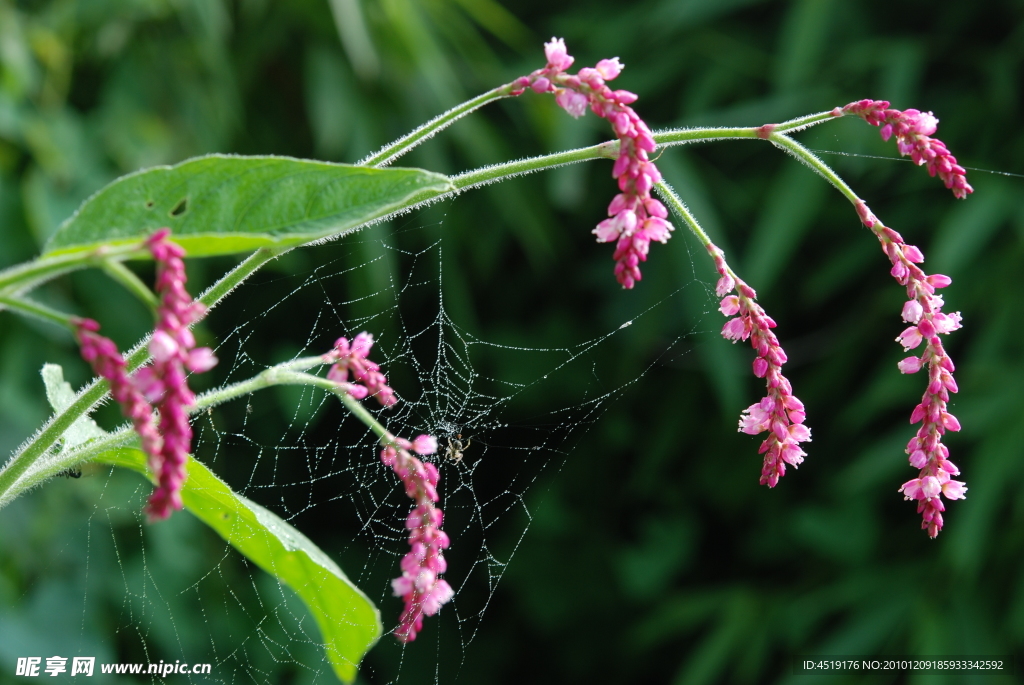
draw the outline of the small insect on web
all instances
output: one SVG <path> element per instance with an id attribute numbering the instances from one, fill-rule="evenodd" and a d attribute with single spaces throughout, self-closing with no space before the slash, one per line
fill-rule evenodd
<path id="1" fill-rule="evenodd" d="M 448 460 L 456 464 L 461 463 L 464 451 L 470 447 L 473 438 L 468 438 L 464 445 L 462 441 L 462 433 L 456 435 L 454 442 L 451 437 L 448 440 L 448 447 L 445 455 Z"/>

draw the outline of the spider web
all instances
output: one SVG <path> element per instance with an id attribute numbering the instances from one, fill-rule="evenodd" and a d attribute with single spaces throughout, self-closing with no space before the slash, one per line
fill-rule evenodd
<path id="1" fill-rule="evenodd" d="M 360 679 L 369 682 L 455 682 L 500 583 L 531 523 L 530 489 L 544 473 L 563 468 L 579 438 L 652 369 L 683 353 L 679 338 L 669 341 L 655 361 L 634 378 L 619 383 L 594 353 L 651 310 L 667 305 L 682 289 L 598 336 L 561 347 L 527 347 L 484 340 L 452 319 L 443 302 L 443 226 L 414 219 L 398 230 L 367 229 L 338 243 L 300 251 L 299 258 L 319 261 L 288 275 L 262 274 L 230 297 L 237 305 L 230 315 L 214 310 L 210 325 L 233 317 L 217 346 L 219 382 L 242 382 L 276 363 L 329 351 L 336 337 L 370 330 L 377 340 L 370 357 L 380 364 L 401 401 L 387 411 L 364 401 L 391 433 L 410 439 L 423 432 L 437 437 L 442 450 L 431 458 L 442 473 L 439 490 L 450 544 L 446 577 L 456 594 L 437 616 L 427 618 L 419 639 L 404 649 L 386 634 L 361 667 Z M 245 560 L 218 537 L 184 513 L 156 526 L 145 525 L 139 512 L 150 488 L 130 474 L 104 470 L 98 479 L 96 501 L 86 520 L 86 587 L 96 583 L 96 573 L 111 575 L 115 644 L 97 643 L 86 635 L 101 598 L 87 591 L 73 604 L 81 606 L 77 654 L 124 661 L 180 660 L 212 663 L 211 675 L 173 676 L 191 682 L 337 682 L 324 658 L 316 626 L 293 592 Z M 395 628 L 402 603 L 392 596 L 390 584 L 408 547 L 404 522 L 411 506 L 392 470 L 380 462 L 375 436 L 330 395 L 303 385 L 268 389 L 203 413 L 193 421 L 195 455 L 240 493 L 277 513 L 324 548 L 380 609 L 387 634 Z M 353 295 L 353 281 L 377 286 Z M 181 651 L 168 659 L 167 644 Z M 690 282 L 704 293 L 707 286 L 695 279 Z"/>

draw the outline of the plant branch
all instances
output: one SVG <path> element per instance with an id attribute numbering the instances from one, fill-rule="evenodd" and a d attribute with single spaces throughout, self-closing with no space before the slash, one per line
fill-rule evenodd
<path id="1" fill-rule="evenodd" d="M 42 428 L 16 451 L 0 471 L 0 504 L 9 501 L 7 494 L 34 462 L 49 452 L 68 428 L 80 417 L 90 412 L 108 394 L 109 386 L 107 380 L 95 379 L 81 391 L 74 402 L 63 411 L 52 416 Z M 213 308 L 235 287 L 267 262 L 286 252 L 288 248 L 261 248 L 255 252 L 225 275 L 197 299 L 209 309 Z M 149 359 L 148 336 L 135 345 L 125 358 L 129 374 Z"/>
<path id="2" fill-rule="evenodd" d="M 121 284 L 147 306 L 151 311 L 155 312 L 159 304 L 157 297 L 149 287 L 132 271 L 121 262 L 108 259 L 103 261 L 102 266 L 103 271 L 114 280 Z"/>
<path id="3" fill-rule="evenodd" d="M 17 296 L 37 286 L 62 274 L 90 266 L 101 266 L 106 261 L 126 258 L 140 251 L 139 245 L 103 246 L 85 253 L 80 252 L 39 258 L 29 262 L 11 267 L 0 272 L 0 297 L 8 297 Z"/>
<path id="4" fill-rule="evenodd" d="M 657 132 L 653 137 L 659 147 L 726 139 L 766 139 L 798 158 L 836 186 L 852 203 L 860 200 L 838 175 L 808 150 L 783 133 L 801 130 L 836 117 L 835 111 L 819 113 L 777 124 L 757 127 L 678 129 Z M 6 494 L 33 462 L 48 452 L 77 418 L 91 411 L 107 394 L 109 387 L 106 381 L 97 379 L 85 388 L 66 410 L 52 417 L 39 432 L 18 449 L 0 472 L 0 503 L 8 501 Z M 103 266 L 104 262 L 138 252 L 138 246 L 100 247 L 86 254 L 63 255 L 41 259 L 0 272 L 0 297 L 9 298 L 60 274 L 89 265 Z M 572 163 L 600 158 L 614 159 L 618 153 L 618 141 L 610 141 L 599 145 L 486 167 L 466 172 L 451 179 L 456 188 L 452 194 L 519 175 Z M 492 101 L 510 95 L 510 84 L 479 96 L 447 112 L 363 161 L 365 165 L 378 166 L 386 164 L 463 116 Z M 261 248 L 212 286 L 198 299 L 210 309 L 235 287 L 268 261 L 287 251 L 281 248 Z M 700 240 L 707 246 L 710 240 L 679 198 L 665 185 L 658 189 Z M 342 393 L 342 400 L 349 408 L 386 441 L 389 435 L 362 406 Z M 128 372 L 134 371 L 148 359 L 147 338 L 137 344 L 127 357 Z M 326 380 L 314 381 L 302 380 L 314 385 Z"/>
<path id="5" fill-rule="evenodd" d="M 6 308 L 18 313 L 61 326 L 69 330 L 71 329 L 71 316 L 36 302 L 27 299 L 15 297 L 0 297 L 0 310 Z"/>
<path id="6" fill-rule="evenodd" d="M 594 146 L 514 161 L 473 170 L 451 177 L 457 192 L 499 181 L 515 176 L 565 165 L 600 158 L 614 159 L 618 156 L 619 141 L 608 141 Z M 778 124 L 769 124 L 757 127 L 669 129 L 651 134 L 660 149 L 690 143 L 732 139 L 769 140 L 773 142 L 784 139 L 790 141 L 783 133 L 797 131 L 836 118 L 832 111 L 809 115 Z"/>
<path id="7" fill-rule="evenodd" d="M 805 164 L 825 179 L 841 192 L 855 207 L 862 201 L 850 187 L 823 161 L 808 149 L 790 137 L 775 133 L 769 139 L 772 143 Z"/>
<path id="8" fill-rule="evenodd" d="M 195 405 L 190 409 L 190 414 L 195 415 L 213 407 L 258 391 L 280 385 L 306 385 L 319 388 L 335 394 L 349 410 L 378 436 L 383 444 L 393 444 L 394 438 L 361 403 L 346 392 L 337 383 L 303 371 L 333 362 L 321 356 L 311 356 L 297 359 L 271 367 L 249 379 L 207 392 L 197 397 Z M 0 492 L 0 509 L 21 494 L 66 470 L 94 460 L 104 453 L 122 447 L 137 446 L 138 436 L 129 422 L 112 433 L 65 452 L 35 461 L 4 491 Z"/>
<path id="9" fill-rule="evenodd" d="M 427 122 L 401 138 L 387 145 L 379 151 L 360 161 L 358 165 L 363 166 L 380 167 L 385 166 L 461 118 L 489 103 L 509 96 L 514 88 L 513 84 L 506 84 L 480 95 L 455 107 Z"/>
<path id="10" fill-rule="evenodd" d="M 691 231 L 706 248 L 712 246 L 713 244 L 709 237 L 689 210 L 681 199 L 669 185 L 663 181 L 655 184 L 655 190 L 668 206 L 673 211 L 681 218 Z"/>

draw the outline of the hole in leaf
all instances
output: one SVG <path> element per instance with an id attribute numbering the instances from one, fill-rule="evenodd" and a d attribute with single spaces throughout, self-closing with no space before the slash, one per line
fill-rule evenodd
<path id="1" fill-rule="evenodd" d="M 182 198 L 179 202 L 171 211 L 170 214 L 173 217 L 177 217 L 183 215 L 187 210 L 187 198 Z"/>
<path id="2" fill-rule="evenodd" d="M 153 200 L 148 200 L 145 204 L 146 208 L 148 209 L 152 209 L 154 205 L 155 204 Z"/>

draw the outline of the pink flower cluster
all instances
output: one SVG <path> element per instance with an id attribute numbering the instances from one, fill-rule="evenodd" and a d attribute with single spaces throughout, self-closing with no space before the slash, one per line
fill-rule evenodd
<path id="1" fill-rule="evenodd" d="M 149 459 L 149 466 L 157 480 L 157 486 L 150 498 L 146 510 L 151 520 L 166 519 L 174 509 L 182 509 L 180 490 L 187 476 L 187 462 L 192 435 L 187 411 L 195 404 L 195 396 L 187 386 L 186 371 L 201 373 L 214 367 L 218 361 L 209 348 L 196 348 L 194 338 L 188 327 L 205 314 L 205 306 L 193 301 L 185 289 L 186 278 L 182 247 L 168 241 L 170 230 L 165 228 L 158 231 L 145 242 L 157 265 L 156 291 L 159 298 L 156 327 L 149 346 L 153 364 L 138 371 L 132 380 L 125 374 L 125 363 L 112 341 L 97 334 L 100 326 L 93 320 L 76 320 L 75 324 L 83 355 L 99 375 L 110 382 L 112 397 L 120 404 L 125 415 L 131 419 Z M 159 412 L 159 425 L 154 425 L 153 406 Z"/>
<path id="2" fill-rule="evenodd" d="M 350 342 L 346 337 L 339 338 L 335 343 L 333 350 L 325 355 L 325 362 L 335 362 L 328 374 L 329 379 L 343 386 L 350 395 L 357 399 L 362 399 L 371 394 L 385 407 L 393 406 L 397 401 L 395 394 L 387 384 L 386 378 L 380 371 L 378 365 L 367 358 L 374 343 L 372 334 L 363 331 Z M 348 382 L 350 370 L 356 382 Z"/>
<path id="3" fill-rule="evenodd" d="M 584 116 L 588 107 L 598 116 L 608 120 L 621 144 L 612 174 L 618 181 L 620 192 L 608 206 L 609 218 L 599 223 L 593 231 L 599 242 L 617 242 L 614 254 L 616 279 L 627 290 L 642 278 L 639 263 L 646 261 L 651 241 L 666 242 L 675 228 L 666 220 L 668 213 L 663 204 L 650 196 L 651 188 L 661 180 L 660 172 L 647 156 L 657 148 L 648 127 L 629 105 L 637 100 L 636 94 L 623 90 L 612 90 L 605 83 L 617 78 L 623 67 L 616 58 L 600 60 L 594 68 L 583 68 L 574 76 L 565 72 L 575 60 L 567 52 L 563 39 L 553 39 L 545 45 L 547 66 L 517 80 L 514 95 L 520 94 L 528 87 L 539 93 L 554 93 L 558 104 L 574 117 Z"/>
<path id="4" fill-rule="evenodd" d="M 160 454 L 163 442 L 157 426 L 152 407 L 126 372 L 126 363 L 112 340 L 98 334 L 100 327 L 96 320 L 76 318 L 72 319 L 75 334 L 80 346 L 82 356 L 92 367 L 97 374 L 108 381 L 112 398 L 121 406 L 123 414 L 132 421 L 133 426 L 140 439 L 143 450 L 147 455 Z"/>
<path id="5" fill-rule="evenodd" d="M 411 454 L 428 455 L 437 453 L 437 439 L 429 435 L 421 435 L 410 441 L 387 434 L 381 439 L 385 446 L 379 455 L 383 463 L 392 468 L 404 485 L 406 495 L 416 503 L 405 521 L 409 536 L 410 550 L 401 561 L 402 575 L 392 581 L 394 594 L 403 598 L 405 604 L 395 635 L 403 644 L 413 641 L 422 629 L 424 616 L 433 616 L 454 595 L 448 582 L 438 576 L 446 571 L 446 562 L 441 551 L 449 546 L 449 537 L 440 529 L 444 514 L 435 504 L 439 498 L 437 491 L 439 472 L 434 464 L 423 462 Z M 333 349 L 322 357 L 324 362 L 333 364 L 327 376 L 353 397 L 360 400 L 372 394 L 385 408 L 393 405 L 398 401 L 377 364 L 367 359 L 374 342 L 371 333 L 361 332 L 351 342 L 345 337 L 338 338 Z M 355 377 L 355 382 L 349 382 L 349 371 Z"/>
<path id="6" fill-rule="evenodd" d="M 428 435 L 421 435 L 411 442 L 400 438 L 391 438 L 391 442 L 381 452 L 381 461 L 392 468 L 404 484 L 406 493 L 416 504 L 406 519 L 406 527 L 409 531 L 410 550 L 401 561 L 402 575 L 391 582 L 394 594 L 403 598 L 405 605 L 394 635 L 402 642 L 412 642 L 422 629 L 423 617 L 435 615 L 455 594 L 447 581 L 439 577 L 448 568 L 442 550 L 449 546 L 449 537 L 440 529 L 443 519 L 442 510 L 435 505 L 439 498 L 437 491 L 439 472 L 433 463 L 423 462 L 411 454 L 410 450 L 423 456 L 437 452 L 437 439 Z"/>
<path id="7" fill-rule="evenodd" d="M 803 403 L 793 395 L 791 383 L 781 374 L 781 367 L 788 359 L 772 329 L 777 325 L 756 301 L 756 292 L 735 275 L 725 261 L 723 252 L 711 243 L 706 246 L 713 259 L 720 276 L 715 293 L 721 298 L 720 309 L 726 317 L 733 317 L 723 327 L 722 336 L 733 341 L 749 339 L 757 355 L 753 363 L 755 377 L 767 379 L 767 395 L 759 402 L 742 411 L 738 430 L 753 435 L 768 431 L 769 435 L 761 444 L 759 451 L 764 457 L 760 483 L 774 487 L 785 473 L 787 463 L 795 468 L 802 463 L 806 455 L 798 443 L 811 441 L 810 429 L 804 425 L 805 415 Z"/>
<path id="8" fill-rule="evenodd" d="M 945 507 L 940 496 L 952 500 L 965 498 L 966 483 L 950 479 L 961 472 L 949 459 L 949 451 L 941 441 L 946 431 L 960 431 L 958 419 L 946 410 L 950 392 L 957 393 L 957 385 L 952 375 L 955 368 L 939 336 L 961 328 L 960 313 L 942 313 L 943 298 L 934 292 L 951 284 L 951 278 L 940 274 L 926 275 L 918 265 L 925 260 L 919 248 L 905 243 L 899 233 L 881 224 L 862 201 L 857 208 L 863 222 L 875 232 L 892 265 L 891 275 L 907 289 L 908 300 L 903 306 L 902 317 L 909 325 L 897 339 L 907 351 L 925 345 L 921 355 L 907 357 L 897 365 L 902 374 L 916 373 L 923 368 L 928 368 L 929 382 L 921 402 L 912 412 L 910 423 L 922 423 L 915 437 L 910 440 L 906 450 L 912 466 L 920 470 L 918 477 L 903 484 L 900 489 L 908 500 L 918 500 L 918 513 L 922 514 L 922 526 L 932 538 L 937 536 L 943 525 L 942 513 Z"/>
<path id="9" fill-rule="evenodd" d="M 957 164 L 957 160 L 948 150 L 942 141 L 930 137 L 937 129 L 938 119 L 930 112 L 924 113 L 912 108 L 902 111 L 889 108 L 889 101 L 875 101 L 866 99 L 851 103 L 837 111 L 838 114 L 853 114 L 859 116 L 872 125 L 881 127 L 880 134 L 885 141 L 895 134 L 900 155 L 909 156 L 917 165 L 926 165 L 930 176 L 938 175 L 948 189 L 952 190 L 955 197 L 963 199 L 974 190 L 966 181 L 965 169 Z"/>

